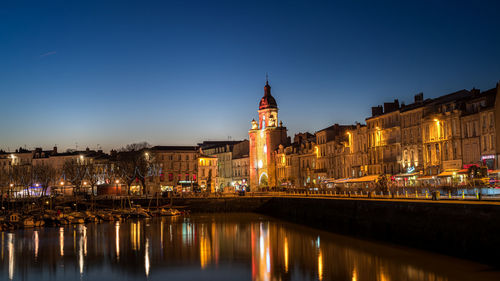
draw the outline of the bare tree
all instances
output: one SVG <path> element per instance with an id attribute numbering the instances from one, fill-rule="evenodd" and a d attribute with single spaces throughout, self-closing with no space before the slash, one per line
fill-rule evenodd
<path id="1" fill-rule="evenodd" d="M 63 165 L 63 173 L 65 177 L 65 180 L 70 182 L 73 186 L 73 193 L 76 194 L 76 191 L 81 191 L 81 187 L 82 187 L 85 176 L 86 170 L 86 168 L 84 164 L 79 162 L 77 159 L 72 158 L 67 160 L 66 160 L 64 164 Z"/>
<path id="2" fill-rule="evenodd" d="M 16 188 L 19 189 L 24 190 L 25 188 L 30 186 L 33 178 L 31 172 L 31 167 L 27 165 L 13 165 L 15 166 L 11 166 L 10 173 L 10 177 L 12 181 L 12 185 L 10 186 L 9 193 L 10 193 L 9 197 L 13 196 Z"/>
<path id="3" fill-rule="evenodd" d="M 148 150 L 150 146 L 147 142 L 130 144 L 120 150 L 117 156 L 117 176 L 125 181 L 127 185 L 128 192 L 130 195 L 130 188 L 134 180 L 140 181 L 142 187 L 141 192 L 143 194 L 146 189 L 146 179 L 150 172 L 153 162 L 153 158 L 151 154 Z"/>
<path id="4" fill-rule="evenodd" d="M 33 175 L 34 182 L 35 182 L 41 185 L 42 189 L 42 193 L 44 196 L 47 195 L 47 190 L 51 183 L 53 183 L 56 179 L 56 170 L 51 166 L 44 164 L 37 164 L 32 167 Z"/>
<path id="5" fill-rule="evenodd" d="M 103 180 L 104 174 L 103 176 L 103 171 L 99 170 L 103 167 L 100 167 L 93 162 L 95 161 L 88 161 L 85 165 L 85 173 L 84 180 L 87 181 L 90 186 L 92 191 L 92 195 L 96 194 L 96 190 L 95 190 L 99 181 Z"/>
<path id="6" fill-rule="evenodd" d="M 7 169 L 0 169 L 0 186 L 1 204 L 2 208 L 4 205 L 4 201 L 5 195 L 4 197 L 5 192 L 9 189 L 11 182 L 11 180 L 9 174 L 9 170 Z"/>

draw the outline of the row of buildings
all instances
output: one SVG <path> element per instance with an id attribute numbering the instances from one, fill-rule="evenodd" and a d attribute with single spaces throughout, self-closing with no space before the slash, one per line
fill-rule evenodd
<path id="1" fill-rule="evenodd" d="M 172 190 L 231 191 L 246 189 L 255 190 L 292 187 L 296 188 L 324 186 L 329 183 L 375 182 L 381 175 L 391 176 L 391 180 L 405 184 L 414 184 L 418 181 L 428 184 L 449 183 L 465 178 L 471 167 L 486 168 L 492 175 L 498 172 L 498 158 L 500 147 L 500 139 L 496 136 L 500 129 L 500 86 L 484 91 L 476 89 L 459 91 L 438 97 L 425 99 L 423 93 L 416 94 L 411 104 L 400 103 L 397 99 L 372 108 L 372 115 L 365 120 L 365 124 L 358 123 L 347 125 L 335 124 L 314 133 L 300 133 L 291 138 L 287 135 L 287 129 L 279 119 L 277 102 L 271 94 L 271 87 L 266 80 L 264 95 L 260 100 L 257 120 L 252 120 L 248 140 L 232 141 L 205 141 L 195 146 L 156 146 L 142 150 L 150 165 L 144 177 L 147 193 Z M 20 148 L 14 152 L 0 152 L 0 170 L 4 173 L 12 166 L 47 164 L 60 171 L 67 159 L 75 159 L 82 162 L 95 162 L 101 166 L 101 183 L 116 182 L 111 178 L 114 163 L 119 152 L 113 151 L 109 154 L 90 150 L 59 153 L 56 148 L 46 151 L 41 149 L 29 150 Z M 132 186 L 132 190 L 140 190 L 139 177 Z M 62 181 L 66 175 L 60 174 Z"/>
<path id="2" fill-rule="evenodd" d="M 144 157 L 148 166 L 145 178 L 146 188 L 145 192 L 149 194 L 174 190 L 179 191 L 207 191 L 211 192 L 237 190 L 245 188 L 248 184 L 248 140 L 240 141 L 206 141 L 195 146 L 157 146 L 141 149 L 141 153 Z M 112 151 L 109 155 L 100 150 L 96 151 L 92 150 L 58 152 L 56 146 L 51 150 L 43 150 L 39 148 L 32 150 L 20 148 L 13 152 L 0 151 L 0 179 L 2 188 L 15 185 L 20 192 L 27 188 L 34 188 L 39 186 L 35 179 L 27 178 L 31 175 L 24 175 L 25 178 L 21 184 L 13 173 L 14 167 L 27 167 L 27 174 L 34 167 L 41 165 L 47 165 L 54 169 L 57 174 L 54 178 L 52 185 L 59 188 L 67 187 L 72 181 L 65 172 L 63 167 L 69 160 L 82 166 L 92 164 L 92 171 L 84 171 L 85 174 L 83 184 L 89 186 L 91 177 L 97 177 L 97 186 L 110 185 L 125 190 L 125 180 L 115 171 L 118 166 L 120 152 Z M 141 192 L 140 174 L 130 185 L 132 194 Z M 142 170 L 138 167 L 138 173 Z"/>
<path id="3" fill-rule="evenodd" d="M 351 125 L 334 124 L 313 134 L 305 133 L 296 134 L 292 142 L 288 139 L 274 140 L 267 135 L 270 129 L 260 123 L 266 117 L 263 109 L 259 109 L 259 124 L 253 124 L 250 133 L 250 157 L 255 156 L 249 165 L 255 169 L 251 183 L 255 186 L 266 184 L 261 178 L 272 177 L 269 181 L 272 186 L 290 187 L 323 186 L 328 183 L 335 184 L 377 181 L 381 175 L 385 175 L 394 182 L 405 185 L 421 183 L 442 185 L 465 181 L 472 167 L 487 169 L 492 181 L 498 176 L 498 156 L 500 152 L 500 140 L 496 136 L 500 129 L 500 88 L 498 83 L 495 88 L 484 91 L 476 89 L 459 91 L 438 97 L 425 99 L 423 93 L 416 94 L 411 104 L 400 103 L 397 99 L 372 108 L 372 115 L 365 120 L 365 124 L 356 123 Z M 262 155 L 266 150 L 272 148 L 265 158 L 263 169 L 259 168 Z M 271 103 L 277 117 L 277 107 L 273 97 Z M 261 145 L 261 138 L 269 139 L 266 144 Z M 258 152 L 252 155 L 252 149 Z"/>

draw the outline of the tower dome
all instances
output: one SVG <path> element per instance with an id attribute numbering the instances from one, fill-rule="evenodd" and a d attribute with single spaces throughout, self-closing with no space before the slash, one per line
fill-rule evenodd
<path id="1" fill-rule="evenodd" d="M 259 110 L 271 108 L 277 108 L 277 104 L 275 99 L 274 98 L 271 94 L 271 87 L 268 83 L 268 81 L 266 81 L 266 84 L 264 88 L 264 95 L 261 99 L 259 105 Z"/>

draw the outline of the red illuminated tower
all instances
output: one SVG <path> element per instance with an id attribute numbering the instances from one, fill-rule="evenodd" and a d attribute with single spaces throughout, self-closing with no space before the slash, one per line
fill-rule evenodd
<path id="1" fill-rule="evenodd" d="M 277 186 L 276 166 L 275 159 L 273 152 L 277 149 L 280 144 L 286 145 L 287 141 L 287 128 L 282 126 L 282 122 L 278 122 L 278 107 L 275 99 L 271 94 L 271 87 L 266 78 L 266 84 L 264 88 L 264 95 L 260 100 L 258 113 L 259 117 L 258 122 L 252 119 L 252 127 L 249 133 L 249 141 L 250 149 L 249 153 L 250 161 L 250 187 L 253 190 Z"/>

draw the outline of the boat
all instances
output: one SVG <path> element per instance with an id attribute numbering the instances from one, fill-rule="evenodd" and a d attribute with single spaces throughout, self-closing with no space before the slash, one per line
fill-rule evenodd
<path id="1" fill-rule="evenodd" d="M 20 223 L 19 221 L 20 226 L 25 227 L 23 228 L 34 227 L 35 225 L 35 223 L 32 217 L 29 217 L 21 219 Z"/>
<path id="2" fill-rule="evenodd" d="M 152 212 L 153 215 L 160 216 L 176 216 L 181 215 L 181 212 L 176 209 L 171 208 L 167 209 L 166 209 L 160 208 L 162 209 Z"/>

